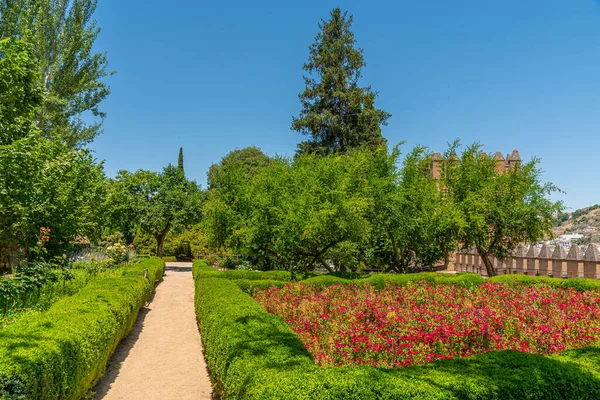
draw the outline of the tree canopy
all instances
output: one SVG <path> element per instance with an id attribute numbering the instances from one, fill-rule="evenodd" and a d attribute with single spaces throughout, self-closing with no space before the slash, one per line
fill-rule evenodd
<path id="1" fill-rule="evenodd" d="M 475 247 L 482 258 L 489 276 L 495 276 L 496 272 L 490 257 L 495 257 L 502 260 L 510 256 L 520 243 L 535 243 L 551 234 L 554 218 L 554 214 L 562 210 L 562 203 L 550 200 L 549 195 L 558 190 L 552 183 L 541 183 L 541 172 L 538 158 L 524 164 L 518 163 L 502 172 L 498 171 L 495 158 L 481 151 L 481 145 L 476 143 L 468 147 L 459 158 L 456 154 L 456 145 L 450 147 L 443 161 L 442 174 L 442 189 L 447 195 L 448 200 L 462 216 L 465 228 L 458 231 L 457 239 L 466 248 Z"/>
<path id="2" fill-rule="evenodd" d="M 49 137 L 58 136 L 70 146 L 79 146 L 91 142 L 102 130 L 102 122 L 106 115 L 100 109 L 100 104 L 110 91 L 104 79 L 113 73 L 108 70 L 107 54 L 94 52 L 94 43 L 100 31 L 93 17 L 96 8 L 97 0 L 0 0 L 0 39 L 19 39 L 25 37 L 29 38 L 37 64 L 38 76 L 43 93 L 43 104 L 38 111 L 37 120 L 38 127 Z M 86 112 L 98 118 L 93 122 L 89 122 L 90 118 L 83 118 Z"/>
<path id="3" fill-rule="evenodd" d="M 0 229 L 0 254 L 0 258 L 22 250 L 26 256 L 29 249 L 35 246 L 40 227 L 52 228 L 52 239 L 48 246 L 51 254 L 60 254 L 69 249 L 78 237 L 91 239 L 100 236 L 103 224 L 102 206 L 105 188 L 102 164 L 97 164 L 88 150 L 71 150 L 60 139 L 48 139 L 34 134 L 0 147 Z"/>
<path id="4" fill-rule="evenodd" d="M 109 207 L 112 217 L 113 227 L 129 233 L 139 230 L 144 233 L 151 234 L 157 241 L 157 255 L 163 256 L 165 239 L 170 230 L 179 231 L 200 221 L 203 194 L 197 184 L 193 181 L 187 180 L 181 170 L 169 164 L 160 174 L 142 170 L 132 173 L 125 171 L 120 172 L 112 183 L 109 198 Z"/>
<path id="5" fill-rule="evenodd" d="M 245 177 L 250 177 L 260 168 L 269 165 L 271 159 L 256 146 L 252 146 L 241 149 L 237 149 L 230 152 L 221 159 L 219 163 L 211 165 L 207 174 L 208 189 L 212 189 L 233 184 L 230 180 L 236 176 L 236 170 Z"/>
<path id="6" fill-rule="evenodd" d="M 424 149 L 417 149 L 408 156 L 402 168 L 398 169 L 399 149 L 389 152 L 384 147 L 373 151 L 357 149 L 347 154 L 334 154 L 323 156 L 312 154 L 300 154 L 293 158 L 277 158 L 248 175 L 240 167 L 229 170 L 223 185 L 210 190 L 204 209 L 204 220 L 212 246 L 232 250 L 264 268 L 283 268 L 293 270 L 313 269 L 318 266 L 341 269 L 358 267 L 389 266 L 394 270 L 405 271 L 411 265 L 430 265 L 442 258 L 443 254 L 434 238 L 434 214 L 440 202 L 437 187 L 428 171 L 428 156 Z"/>
<path id="7" fill-rule="evenodd" d="M 23 39 L 13 40 L 9 38 L 0 41 L 0 145 L 9 145 L 15 140 L 21 139 L 34 132 L 37 128 L 35 117 L 42 105 L 42 92 L 37 69 L 37 62 L 33 54 L 33 49 L 30 43 Z"/>

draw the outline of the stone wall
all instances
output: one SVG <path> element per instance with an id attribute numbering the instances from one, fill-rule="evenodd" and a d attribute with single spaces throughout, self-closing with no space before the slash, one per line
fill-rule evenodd
<path id="1" fill-rule="evenodd" d="M 494 153 L 494 158 L 496 161 L 496 171 L 501 174 L 502 174 L 521 163 L 521 159 L 518 150 L 513 150 L 513 152 L 505 157 L 499 152 Z M 432 153 L 430 169 L 432 177 L 435 179 L 439 179 L 441 176 L 441 164 L 444 158 L 442 154 L 438 152 Z"/>
<path id="2" fill-rule="evenodd" d="M 596 245 L 591 244 L 583 251 L 578 245 L 573 245 L 567 250 L 561 246 L 556 246 L 553 250 L 546 245 L 540 248 L 534 245 L 530 246 L 521 245 L 512 256 L 502 261 L 491 257 L 492 262 L 498 274 L 524 274 L 536 276 L 569 277 L 567 278 L 580 277 L 599 279 L 600 253 Z M 453 270 L 460 272 L 476 272 L 484 276 L 488 275 L 480 257 L 475 250 L 471 249 L 457 252 L 454 258 Z"/>

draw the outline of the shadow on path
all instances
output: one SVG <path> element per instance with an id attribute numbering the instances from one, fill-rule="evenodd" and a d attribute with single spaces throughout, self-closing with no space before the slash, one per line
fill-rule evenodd
<path id="1" fill-rule="evenodd" d="M 120 367 L 129 354 L 139 338 L 144 326 L 144 323 L 151 309 L 149 306 L 152 302 L 156 294 L 156 289 L 152 296 L 148 301 L 145 306 L 140 309 L 135 323 L 130 333 L 122 340 L 113 354 L 107 366 L 105 374 L 96 385 L 93 390 L 94 398 L 98 400 L 104 398 L 108 392 L 118 376 L 120 371 Z M 162 279 L 157 285 L 157 289 L 163 281 Z"/>
<path id="2" fill-rule="evenodd" d="M 166 267 L 166 271 L 179 272 L 190 272 L 192 271 L 192 267 L 176 266 L 171 265 Z"/>

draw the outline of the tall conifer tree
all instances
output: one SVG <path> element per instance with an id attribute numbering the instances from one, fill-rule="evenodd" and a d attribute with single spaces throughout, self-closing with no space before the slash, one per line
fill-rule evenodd
<path id="1" fill-rule="evenodd" d="M 293 118 L 292 129 L 310 137 L 308 141 L 299 143 L 298 152 L 308 152 L 320 154 L 343 153 L 353 148 L 366 147 L 372 148 L 386 144 L 381 134 L 381 127 L 391 115 L 374 107 L 377 92 L 372 91 L 370 86 L 359 87 L 362 69 L 366 64 L 363 57 L 363 50 L 355 47 L 356 41 L 351 30 L 353 19 L 348 13 L 336 8 L 331 11 L 330 21 L 321 20 L 319 24 L 320 31 L 310 48 L 310 57 L 302 68 L 309 74 L 304 77 L 306 88 L 299 96 L 303 108 L 298 117 Z"/>
<path id="2" fill-rule="evenodd" d="M 180 147 L 178 159 L 178 169 L 182 171 L 184 174 L 184 162 L 183 151 L 182 147 Z"/>

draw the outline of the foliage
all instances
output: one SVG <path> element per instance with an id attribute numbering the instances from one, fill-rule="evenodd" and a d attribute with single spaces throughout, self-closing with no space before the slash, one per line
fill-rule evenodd
<path id="1" fill-rule="evenodd" d="M 183 149 L 180 147 L 178 158 L 178 168 L 185 176 L 184 166 L 184 162 Z"/>
<path id="2" fill-rule="evenodd" d="M 74 278 L 73 273 L 65 268 L 58 268 L 48 263 L 38 261 L 26 266 L 20 267 L 12 277 L 0 279 L 0 312 L 2 312 L 2 317 L 6 318 L 8 314 L 20 309 L 31 307 L 42 300 L 42 296 L 49 294 L 51 297 L 55 288 L 61 286 L 65 287 L 67 282 Z"/>
<path id="3" fill-rule="evenodd" d="M 133 173 L 125 170 L 120 170 L 114 179 L 107 180 L 106 206 L 108 218 L 107 227 L 111 232 L 122 232 L 126 243 L 132 243 L 139 229 L 140 223 L 140 215 L 145 204 L 151 197 L 158 178 L 158 174 L 144 170 L 139 170 Z M 146 254 L 143 250 L 139 254 Z"/>
<path id="4" fill-rule="evenodd" d="M 255 172 L 261 168 L 269 165 L 272 159 L 262 152 L 260 148 L 253 146 L 240 149 L 233 150 L 223 157 L 219 163 L 211 165 L 207 174 L 208 189 L 215 189 L 220 188 L 225 191 L 230 191 L 236 186 L 240 184 L 243 179 L 251 178 Z"/>
<path id="5" fill-rule="evenodd" d="M 362 69 L 366 64 L 363 57 L 363 50 L 355 48 L 356 41 L 351 30 L 353 18 L 338 8 L 331 10 L 331 17 L 329 21 L 321 20 L 319 27 L 320 31 L 310 49 L 310 57 L 303 67 L 308 75 L 304 77 L 306 88 L 299 96 L 302 105 L 302 109 L 299 116 L 293 119 L 292 129 L 311 137 L 308 141 L 301 143 L 298 147 L 299 152 L 313 152 L 319 154 L 342 153 L 354 148 L 370 147 L 374 149 L 386 143 L 381 134 L 381 125 L 385 125 L 390 114 L 375 108 L 377 92 L 373 92 L 369 86 L 359 87 Z"/>
<path id="6" fill-rule="evenodd" d="M 0 146 L 11 144 L 15 140 L 22 139 L 37 129 L 34 120 L 35 116 L 42 104 L 42 93 L 37 70 L 37 65 L 31 44 L 24 40 L 2 39 L 0 43 Z"/>
<path id="7" fill-rule="evenodd" d="M 549 286 L 553 288 L 559 288 L 566 289 L 571 288 L 579 291 L 596 290 L 600 289 L 600 281 L 595 279 L 573 278 L 564 279 L 562 278 L 553 278 L 545 276 L 531 276 L 520 274 L 515 274 L 511 275 L 499 275 L 489 279 L 490 282 L 498 282 L 508 286 L 521 285 L 529 287 L 532 286 Z"/>
<path id="8" fill-rule="evenodd" d="M 113 244 L 108 245 L 105 249 L 106 255 L 116 264 L 123 264 L 132 262 L 133 258 L 133 255 L 131 251 L 132 247 L 125 246 L 123 243 L 118 242 Z"/>
<path id="9" fill-rule="evenodd" d="M 47 139 L 35 134 L 31 134 L 8 145 L 0 146 L 0 224 L 0 253 L 0 257 L 16 253 L 17 249 L 24 252 L 35 246 L 40 226 L 52 228 L 52 239 L 48 245 L 49 255 L 60 255 L 68 250 L 76 238 L 85 236 L 90 239 L 100 236 L 103 217 L 104 175 L 102 164 L 97 164 L 88 150 L 73 150 L 57 139 Z"/>
<path id="10" fill-rule="evenodd" d="M 255 271 L 233 270 L 223 271 L 221 272 L 211 266 L 205 261 L 195 261 L 193 268 L 193 273 L 195 278 L 216 277 L 233 280 L 268 280 L 286 282 L 290 282 L 292 279 L 291 273 L 286 271 L 271 271 L 261 272 Z"/>
<path id="11" fill-rule="evenodd" d="M 0 39 L 10 38 L 14 40 L 28 37 L 33 46 L 33 54 L 36 60 L 38 81 L 43 90 L 43 106 L 37 110 L 36 120 L 46 137 L 60 137 L 69 147 L 80 146 L 93 140 L 101 131 L 101 127 L 105 114 L 99 110 L 99 106 L 110 90 L 104 79 L 113 73 L 107 71 L 107 53 L 95 53 L 93 47 L 100 31 L 93 17 L 96 8 L 97 0 L 68 0 L 56 1 L 52 0 L 20 1 L 0 0 Z M 101 121 L 89 122 L 90 118 L 84 114 L 99 117 Z"/>
<path id="12" fill-rule="evenodd" d="M 433 285 L 422 281 L 401 286 L 389 286 L 378 291 L 371 285 L 333 285 L 323 288 L 298 283 L 259 291 L 253 297 L 271 313 L 284 318 L 310 351 L 318 365 L 368 365 L 385 368 L 395 368 L 450 358 L 464 357 L 496 350 L 517 350 L 528 353 L 551 354 L 592 345 L 600 339 L 600 325 L 596 322 L 600 311 L 600 298 L 597 291 L 578 292 L 541 286 L 528 288 L 517 285 L 510 287 L 497 283 L 483 283 L 473 290 L 455 285 Z"/>
<path id="13" fill-rule="evenodd" d="M 0 399 L 82 399 L 105 372 L 107 361 L 118 344 L 130 331 L 136 319 L 138 312 L 150 296 L 156 283 L 164 273 L 164 261 L 157 259 L 148 259 L 139 264 L 125 268 L 120 275 L 95 279 L 73 296 L 59 300 L 46 312 L 29 315 L 0 331 L 0 385 Z M 148 269 L 148 278 L 143 278 L 143 271 Z"/>
<path id="14" fill-rule="evenodd" d="M 600 205 L 596 205 L 592 206 L 574 211 L 570 216 L 571 219 L 575 220 L 584 215 L 589 213 L 589 212 L 597 209 L 600 208 Z"/>
<path id="15" fill-rule="evenodd" d="M 35 258 L 28 250 L 35 247 L 36 236 L 41 226 L 51 227 L 53 234 L 48 247 L 49 255 L 59 255 L 70 250 L 74 242 L 84 237 L 92 241 L 99 236 L 103 221 L 102 199 L 104 195 L 104 175 L 102 165 L 94 160 L 89 150 L 72 149 L 81 139 L 80 135 L 85 125 L 76 117 L 89 108 L 84 105 L 93 100 L 95 81 L 89 70 L 85 51 L 80 51 L 87 39 L 93 42 L 92 31 L 77 28 L 78 24 L 87 24 L 91 16 L 81 13 L 92 13 L 95 5 L 77 6 L 64 15 L 51 15 L 48 11 L 58 11 L 56 2 L 0 2 L 0 264 L 5 264 L 7 260 Z M 55 37 L 61 29 L 71 29 L 59 38 Z M 59 125 L 56 118 L 65 119 Z M 63 60 L 62 55 L 72 57 Z"/>
<path id="16" fill-rule="evenodd" d="M 562 204 L 548 199 L 548 195 L 558 190 L 554 185 L 541 183 L 541 171 L 538 166 L 539 160 L 535 158 L 528 163 L 515 165 L 504 172 L 497 171 L 495 157 L 481 152 L 481 147 L 478 143 L 468 147 L 458 160 L 456 153 L 457 142 L 448 149 L 442 164 L 442 189 L 446 194 L 448 199 L 461 214 L 465 224 L 458 234 L 458 241 L 466 248 L 475 247 L 482 258 L 489 277 L 497 274 L 490 260 L 490 256 L 502 260 L 510 256 L 519 243 L 534 243 L 551 234 L 553 223 L 553 215 L 561 210 Z"/>
<path id="17" fill-rule="evenodd" d="M 101 273 L 107 271 L 113 270 L 117 266 L 112 258 L 101 256 L 97 257 L 89 258 L 86 260 L 81 260 L 73 261 L 71 265 L 73 269 L 78 269 L 84 271 L 91 276 L 96 276 Z"/>
<path id="18" fill-rule="evenodd" d="M 207 243 L 213 250 L 222 251 L 229 245 L 228 240 L 231 236 L 234 227 L 239 220 L 240 207 L 244 206 L 238 201 L 245 192 L 248 181 L 261 169 L 270 165 L 271 159 L 256 147 L 246 147 L 248 148 L 234 150 L 223 157 L 220 162 L 211 166 L 207 174 L 207 181 L 208 185 L 207 200 L 203 207 L 204 216 L 203 225 L 207 234 Z"/>
<path id="19" fill-rule="evenodd" d="M 179 233 L 171 231 L 165 238 L 164 247 L 164 255 L 167 256 L 192 258 L 199 254 L 208 253 L 207 236 L 205 231 L 196 226 L 191 226 Z M 156 255 L 156 241 L 152 235 L 138 231 L 133 242 L 134 247 L 139 254 L 150 255 Z"/>
<path id="20" fill-rule="evenodd" d="M 412 398 L 435 399 L 469 399 L 474 400 L 515 398 L 574 399 L 593 399 L 600 396 L 600 350 L 594 347 L 567 352 L 557 356 L 543 356 L 510 351 L 496 351 L 476 356 L 453 360 L 445 360 L 390 371 L 369 367 L 317 367 L 299 339 L 281 318 L 269 314 L 249 296 L 243 293 L 236 283 L 225 279 L 203 278 L 197 275 L 195 297 L 196 314 L 201 332 L 206 358 L 217 393 L 231 398 L 246 399 L 407 399 Z M 193 265 L 196 272 L 208 273 L 211 269 L 207 263 L 198 262 Z"/>
<path id="21" fill-rule="evenodd" d="M 156 256 L 156 241 L 152 235 L 141 231 L 139 231 L 133 235 L 134 238 L 132 243 L 139 255 L 144 256 Z M 165 256 L 175 256 L 169 251 L 170 247 L 169 246 L 165 246 Z"/>
<path id="22" fill-rule="evenodd" d="M 278 281 L 274 280 L 256 280 L 240 279 L 236 279 L 238 280 L 233 280 L 243 292 L 252 295 L 257 291 L 266 289 L 274 287 L 279 287 L 281 288 L 288 284 L 287 282 Z"/>
<path id="23" fill-rule="evenodd" d="M 293 158 L 278 158 L 250 173 L 226 163 L 221 175 L 221 184 L 209 191 L 208 199 L 204 206 L 204 224 L 208 237 L 208 245 L 216 249 L 228 249 L 259 269 L 311 270 L 318 266 L 331 270 L 378 266 L 398 271 L 423 268 L 434 264 L 448 255 L 456 246 L 456 236 L 463 223 L 451 205 L 444 201 L 430 172 L 430 157 L 423 148 L 417 148 L 407 156 L 401 168 L 397 167 L 400 151 L 396 148 L 389 152 L 384 147 L 375 151 L 356 150 L 344 155 L 336 154 L 325 156 L 301 154 Z"/>
<path id="24" fill-rule="evenodd" d="M 120 171 L 115 180 L 110 183 L 107 203 L 110 215 L 115 224 L 113 228 L 127 233 L 130 237 L 139 229 L 142 233 L 150 234 L 157 240 L 157 256 L 164 257 L 164 245 L 167 235 L 170 231 L 181 232 L 186 227 L 199 221 L 201 205 L 204 196 L 195 182 L 187 180 L 181 170 L 169 164 L 160 174 L 142 170 L 132 173 L 125 171 Z"/>
<path id="25" fill-rule="evenodd" d="M 447 201 L 431 173 L 431 157 L 424 147 L 415 147 L 405 158 L 399 171 L 394 167 L 398 155 L 390 157 L 386 164 L 384 159 L 379 165 L 385 165 L 388 172 L 370 180 L 375 182 L 375 205 L 372 219 L 376 221 L 380 231 L 376 237 L 375 255 L 383 261 L 389 271 L 405 272 L 411 270 L 418 270 L 435 264 L 443 258 L 447 264 L 450 252 L 457 247 L 457 233 L 461 230 L 463 223 L 461 218 L 455 210 L 453 204 Z M 388 179 L 389 175 L 395 179 Z"/>

